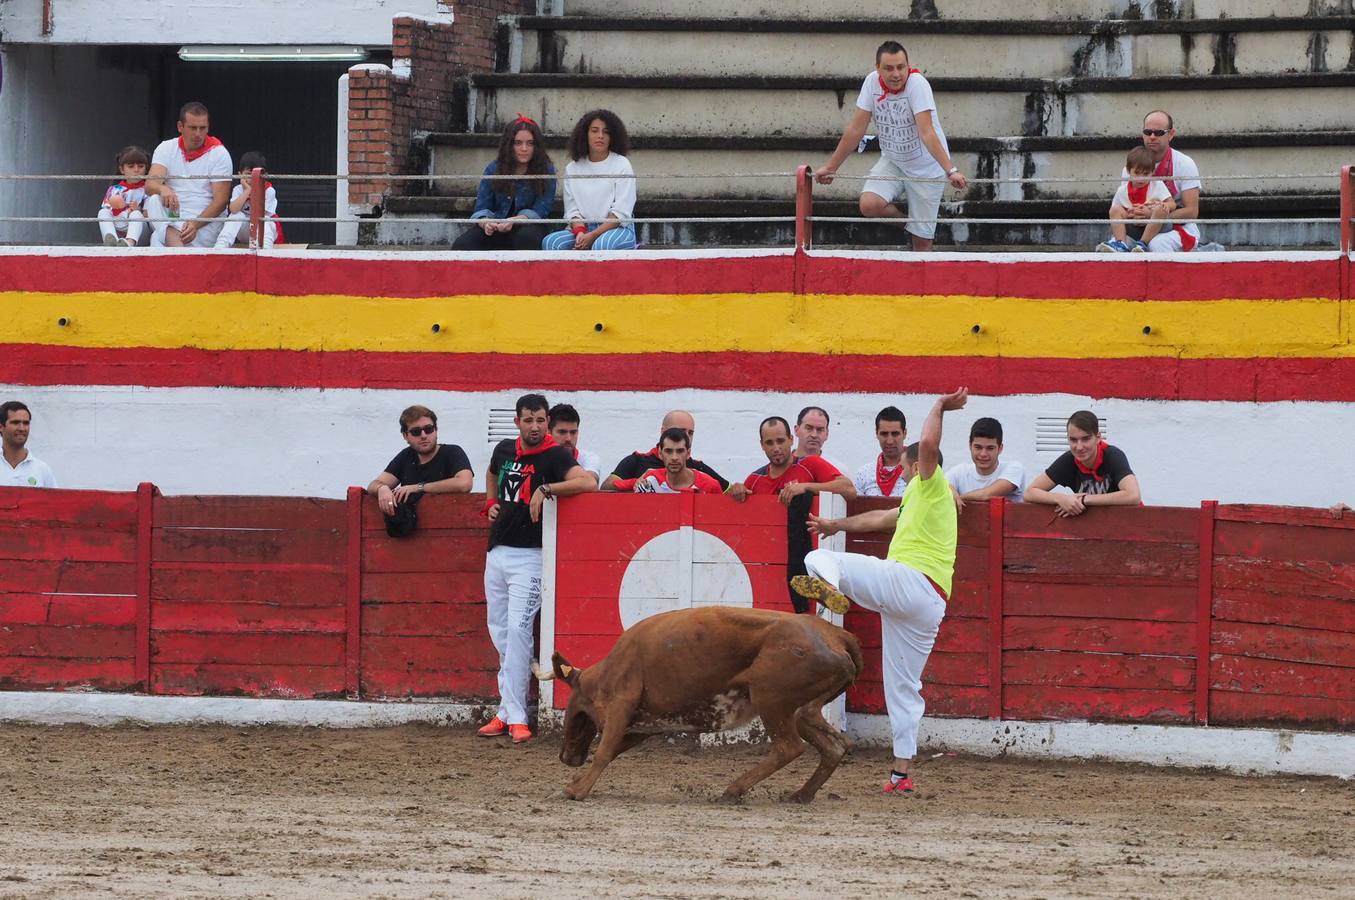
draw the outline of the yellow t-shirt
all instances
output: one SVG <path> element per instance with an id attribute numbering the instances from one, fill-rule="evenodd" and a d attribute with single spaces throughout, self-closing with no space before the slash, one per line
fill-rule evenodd
<path id="1" fill-rule="evenodd" d="M 950 597 L 957 545 L 957 514 L 951 489 L 939 464 L 930 478 L 924 481 L 920 476 L 910 480 L 901 499 L 901 509 L 895 532 L 889 547 L 887 558 L 907 565 L 929 577 Z"/>

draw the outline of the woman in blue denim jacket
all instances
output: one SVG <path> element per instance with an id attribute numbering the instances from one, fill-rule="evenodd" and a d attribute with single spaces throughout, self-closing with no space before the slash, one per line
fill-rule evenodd
<path id="1" fill-rule="evenodd" d="M 549 217 L 555 202 L 556 188 L 555 169 L 544 147 L 544 137 L 536 122 L 520 114 L 505 130 L 500 142 L 496 159 L 487 165 L 483 175 L 509 174 L 523 176 L 522 180 L 483 178 L 479 183 L 475 210 L 471 218 L 480 221 L 468 227 L 454 242 L 453 249 L 471 251 L 512 250 L 538 250 L 547 231 L 543 225 L 526 224 L 531 220 Z"/>

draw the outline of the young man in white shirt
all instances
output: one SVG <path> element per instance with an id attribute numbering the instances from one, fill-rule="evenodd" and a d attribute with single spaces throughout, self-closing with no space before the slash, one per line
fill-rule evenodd
<path id="1" fill-rule="evenodd" d="M 184 246 L 213 247 L 224 223 L 223 215 L 228 205 L 234 171 L 231 156 L 219 139 L 209 135 L 209 115 L 206 106 L 195 101 L 182 106 L 177 124 L 180 137 L 162 142 L 155 150 L 145 186 L 147 196 L 145 210 L 153 230 L 151 246 Z"/>
<path id="2" fill-rule="evenodd" d="M 906 486 L 906 480 L 903 476 L 903 458 L 907 443 L 906 419 L 902 411 L 891 405 L 881 410 L 875 418 L 876 437 L 881 451 L 875 461 L 867 463 L 858 469 L 853 480 L 858 497 L 901 497 Z"/>
<path id="3" fill-rule="evenodd" d="M 557 444 L 573 453 L 578 465 L 593 476 L 596 482 L 602 482 L 600 459 L 596 453 L 582 449 L 577 446 L 579 436 L 580 418 L 578 411 L 570 404 L 559 403 L 550 408 L 548 415 L 548 429 Z"/>
<path id="4" fill-rule="evenodd" d="M 28 407 L 20 401 L 8 401 L 0 405 L 0 442 L 3 446 L 4 465 L 0 469 L 0 485 L 56 488 L 57 484 L 51 469 L 25 448 L 31 429 L 31 413 Z"/>
<path id="5" fill-rule="evenodd" d="M 952 487 L 962 501 L 979 501 L 1002 496 L 1008 497 L 1014 502 L 1022 502 L 1025 481 L 1024 468 L 1020 462 L 1000 459 L 1003 448 L 1003 431 L 1000 422 L 993 418 L 985 417 L 974 421 L 968 438 L 972 462 L 955 466 L 945 474 Z"/>
<path id="6" fill-rule="evenodd" d="M 911 68 L 906 49 L 893 40 L 882 43 L 876 52 L 876 68 L 865 79 L 856 103 L 856 111 L 828 162 L 814 173 L 818 183 L 830 184 L 843 161 L 857 147 L 874 119 L 882 157 L 871 170 L 860 197 L 860 210 L 865 217 L 911 219 L 906 226 L 915 252 L 932 249 L 940 201 L 946 182 L 962 192 L 968 185 L 950 155 L 930 85 L 919 70 Z M 906 195 L 907 214 L 895 202 Z M 936 179 L 902 181 L 897 179 Z"/>

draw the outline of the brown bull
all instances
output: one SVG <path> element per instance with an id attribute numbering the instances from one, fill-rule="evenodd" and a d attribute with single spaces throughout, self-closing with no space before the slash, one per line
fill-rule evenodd
<path id="1" fill-rule="evenodd" d="M 557 651 L 551 674 L 537 673 L 544 681 L 557 676 L 572 688 L 565 716 L 561 762 L 576 767 L 584 765 L 594 736 L 602 734 L 591 766 L 564 789 L 567 798 L 585 799 L 606 766 L 619 754 L 654 734 L 679 732 L 702 733 L 730 730 L 760 716 L 771 742 L 769 757 L 726 787 L 723 800 L 737 800 L 754 785 L 802 755 L 807 742 L 818 750 L 821 761 L 807 782 L 788 799 L 809 802 L 839 764 L 849 744 L 822 716 L 822 706 L 845 691 L 860 673 L 864 662 L 855 636 L 817 617 L 746 608 L 709 607 L 669 612 L 647 618 L 622 634 L 604 661 L 586 669 L 570 665 Z"/>

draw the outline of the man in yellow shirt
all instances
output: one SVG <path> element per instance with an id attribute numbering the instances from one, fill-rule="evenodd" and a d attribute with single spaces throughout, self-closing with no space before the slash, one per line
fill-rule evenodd
<path id="1" fill-rule="evenodd" d="M 916 750 L 918 728 L 925 706 L 921 693 L 921 676 L 942 620 L 952 583 L 957 544 L 957 511 L 952 492 L 941 468 L 940 444 L 943 413 L 964 408 L 969 393 L 963 387 L 936 400 L 924 423 L 920 441 L 908 447 L 903 465 L 908 485 L 897 509 L 884 509 L 842 519 L 809 518 L 809 529 L 825 536 L 841 532 L 876 532 L 895 529 L 886 559 L 817 549 L 806 556 L 807 575 L 792 579 L 792 589 L 838 613 L 845 613 L 852 601 L 881 615 L 883 684 L 893 738 L 894 766 L 884 792 L 898 797 L 914 792 L 907 770 Z"/>

